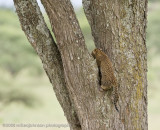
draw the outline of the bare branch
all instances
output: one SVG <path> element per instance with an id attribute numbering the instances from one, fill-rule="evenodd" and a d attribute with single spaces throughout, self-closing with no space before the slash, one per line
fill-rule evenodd
<path id="1" fill-rule="evenodd" d="M 99 129 L 103 127 L 105 127 L 105 123 L 103 122 L 103 118 L 100 118 L 104 115 L 99 115 L 100 112 L 101 114 L 102 109 L 103 109 L 107 108 L 105 104 L 100 104 L 103 106 L 99 107 L 99 103 L 100 103 L 104 102 L 102 98 L 95 98 L 98 97 L 102 97 L 102 94 L 99 92 L 98 87 L 98 83 L 97 78 L 98 80 L 98 74 L 97 67 L 95 63 L 95 62 L 88 52 L 85 45 L 84 39 L 77 20 L 72 6 L 69 0 L 41 0 L 44 6 L 49 17 L 52 28 L 53 31 L 56 38 L 57 44 L 61 54 L 63 63 L 66 81 L 69 92 L 69 93 L 73 99 L 74 105 L 75 103 L 75 108 L 79 118 L 82 129 L 86 129 L 86 124 L 88 124 L 88 129 Z"/>
<path id="2" fill-rule="evenodd" d="M 72 104 L 69 97 L 64 78 L 64 72 L 62 64 L 62 60 L 56 44 L 53 39 L 49 30 L 47 27 L 43 17 L 36 1 L 37 0 L 14 0 L 14 2 L 16 9 L 17 14 L 18 14 L 21 25 L 22 28 L 29 41 L 40 57 L 42 61 L 43 65 L 44 68 L 52 84 L 57 97 L 63 109 L 68 121 L 71 125 L 71 128 L 75 128 L 78 129 L 77 126 L 79 123 L 77 116 L 75 112 Z"/>
<path id="3" fill-rule="evenodd" d="M 94 0 L 83 0 L 83 5 L 86 16 L 90 24 L 92 32 L 92 36 L 93 36 L 96 47 L 99 48 L 103 49 L 103 52 L 104 50 L 111 59 L 112 53 L 112 43 L 114 42 L 115 38 L 115 33 L 119 32 L 118 31 L 118 24 L 116 24 L 119 18 L 119 14 L 118 13 L 120 5 L 121 2 L 119 2 L 116 0 L 110 0 L 106 1 L 102 0 L 98 1 Z"/>

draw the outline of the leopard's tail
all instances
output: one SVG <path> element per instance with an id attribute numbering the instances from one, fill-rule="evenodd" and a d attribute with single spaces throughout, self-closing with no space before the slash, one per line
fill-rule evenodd
<path id="1" fill-rule="evenodd" d="M 113 97 L 114 97 L 113 101 L 115 108 L 117 111 L 118 113 L 119 111 L 119 110 L 117 106 L 118 98 L 119 100 L 118 91 L 118 86 L 117 85 L 113 87 Z"/>

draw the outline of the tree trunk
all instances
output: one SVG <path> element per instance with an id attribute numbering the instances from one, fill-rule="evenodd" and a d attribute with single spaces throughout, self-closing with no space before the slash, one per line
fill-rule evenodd
<path id="1" fill-rule="evenodd" d="M 118 105 L 120 112 L 116 111 L 112 102 L 112 91 L 102 92 L 99 91 L 99 84 L 98 69 L 95 61 L 86 48 L 85 41 L 75 14 L 72 6 L 69 0 L 41 0 L 49 17 L 53 32 L 56 38 L 56 44 L 54 41 L 46 25 L 37 3 L 36 0 L 14 0 L 16 11 L 19 17 L 23 31 L 24 31 L 29 41 L 41 59 L 45 70 L 52 84 L 58 100 L 62 107 L 71 129 L 76 130 L 82 129 L 83 130 L 148 130 L 147 117 L 147 76 L 146 45 L 145 41 L 147 0 L 142 1 L 140 0 L 127 1 L 123 0 L 106 0 L 108 1 L 100 0 L 83 0 L 84 10 L 90 24 L 96 47 L 102 49 L 109 57 L 112 61 L 119 87 L 119 98 Z"/>
<path id="2" fill-rule="evenodd" d="M 146 36 L 146 22 L 147 4 L 147 0 L 142 1 L 140 0 L 127 1 L 123 0 L 119 1 L 120 0 L 108 0 L 107 2 L 102 0 L 98 1 L 94 0 L 83 0 L 84 9 L 92 30 L 92 34 L 94 38 L 95 44 L 97 48 L 102 48 L 111 59 L 115 69 L 119 85 L 119 90 L 120 100 L 119 98 L 120 113 L 119 115 L 112 112 L 108 113 L 107 116 L 110 121 L 108 128 L 120 129 L 135 130 L 140 130 L 147 129 L 147 72 L 147 59 L 146 40 L 145 42 Z"/>

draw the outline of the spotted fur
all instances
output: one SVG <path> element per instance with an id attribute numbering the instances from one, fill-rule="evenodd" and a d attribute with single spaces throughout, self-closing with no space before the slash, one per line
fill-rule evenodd
<path id="1" fill-rule="evenodd" d="M 97 64 L 99 68 L 101 77 L 100 76 L 101 80 L 100 78 L 101 89 L 103 90 L 107 90 L 106 91 L 112 88 L 113 86 L 113 95 L 114 99 L 113 102 L 115 106 L 115 108 L 118 112 L 117 103 L 119 97 L 118 94 L 118 87 L 116 78 L 114 74 L 114 70 L 113 69 L 112 64 L 109 58 L 104 52 L 99 49 L 95 49 L 92 51 L 92 55 L 96 60 Z"/>

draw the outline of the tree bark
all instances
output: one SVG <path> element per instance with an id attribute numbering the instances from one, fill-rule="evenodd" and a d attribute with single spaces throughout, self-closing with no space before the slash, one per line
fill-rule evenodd
<path id="1" fill-rule="evenodd" d="M 64 71 L 61 56 L 56 44 L 45 22 L 39 7 L 36 1 L 37 0 L 14 0 L 14 2 L 16 9 L 21 25 L 22 29 L 24 32 L 30 43 L 33 47 L 39 56 L 42 61 L 44 69 L 46 72 L 49 78 L 55 92 L 57 98 L 59 102 L 63 109 L 64 113 L 65 114 L 70 125 L 71 129 L 79 129 L 79 122 L 74 108 L 69 96 L 64 77 Z"/>
<path id="2" fill-rule="evenodd" d="M 97 48 L 101 48 L 109 56 L 113 63 L 118 81 L 119 87 L 119 94 L 120 98 L 119 101 L 120 113 L 119 115 L 112 112 L 107 114 L 107 118 L 110 120 L 108 130 L 109 128 L 114 129 L 137 130 L 148 129 L 147 120 L 147 61 L 146 36 L 146 32 L 147 0 L 142 1 L 140 0 L 127 1 L 123 0 L 110 0 L 106 1 L 100 0 L 99 1 L 93 0 L 83 0 L 83 4 L 85 13 L 91 27 L 93 38 L 94 36 L 94 41 Z"/>
<path id="3" fill-rule="evenodd" d="M 14 0 L 16 9 L 22 28 L 31 44 L 41 59 L 45 70 L 52 84 L 58 100 L 62 107 L 71 129 L 76 130 L 80 129 L 85 130 L 144 130 L 148 129 L 147 120 L 147 77 L 146 73 L 147 69 L 145 36 L 146 26 L 146 18 L 147 0 L 142 1 L 138 0 L 130 1 L 107 0 L 109 1 L 98 0 L 83 0 L 84 10 L 90 24 L 96 47 L 102 49 L 110 58 L 115 69 L 115 74 L 117 78 L 119 87 L 119 96 L 120 96 L 118 104 L 120 112 L 116 111 L 112 102 L 112 91 L 102 92 L 99 91 L 99 84 L 98 69 L 95 61 L 89 53 L 86 47 L 84 38 L 72 6 L 69 0 L 41 0 L 49 17 L 50 21 L 57 43 L 55 43 L 45 23 L 37 3 L 36 0 Z"/>

